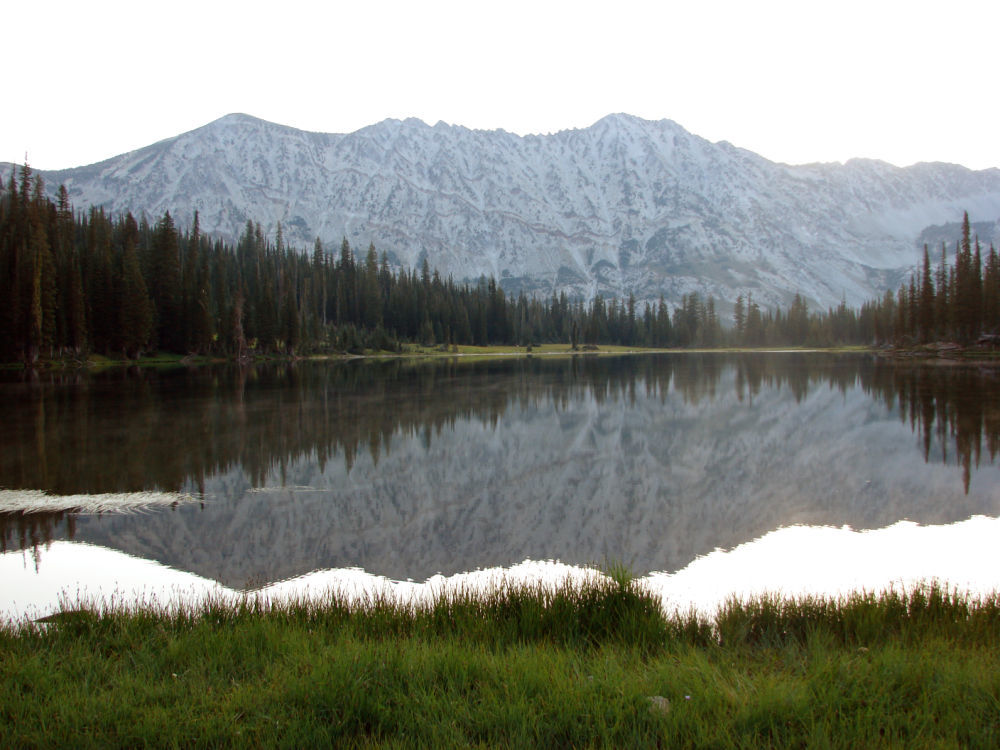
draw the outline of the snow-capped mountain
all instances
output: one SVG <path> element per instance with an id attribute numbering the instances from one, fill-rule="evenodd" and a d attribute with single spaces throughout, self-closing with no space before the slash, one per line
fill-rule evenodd
<path id="1" fill-rule="evenodd" d="M 43 174 L 50 192 L 65 183 L 76 208 L 100 205 L 114 212 L 132 211 L 155 220 L 168 209 L 182 228 L 198 209 L 202 230 L 235 241 L 249 218 L 273 238 L 280 221 L 285 241 L 310 250 L 317 236 L 333 252 L 345 236 L 359 253 L 372 242 L 395 263 L 414 268 L 426 257 L 431 267 L 460 281 L 493 275 L 510 291 L 590 297 L 635 295 L 640 302 L 664 296 L 674 305 L 691 290 L 714 296 L 724 306 L 747 292 L 764 305 L 785 304 L 796 291 L 824 308 L 845 299 L 853 306 L 896 286 L 919 261 L 922 237 L 940 235 L 941 225 L 958 224 L 964 210 L 993 238 L 1000 212 L 1000 169 L 973 171 L 957 165 L 929 163 L 903 168 L 868 160 L 798 166 L 779 164 L 725 142 L 711 144 L 670 121 L 647 121 L 627 115 L 611 115 L 584 129 L 526 136 L 391 119 L 349 134 L 313 134 L 236 113 L 174 138 L 89 166 Z"/>

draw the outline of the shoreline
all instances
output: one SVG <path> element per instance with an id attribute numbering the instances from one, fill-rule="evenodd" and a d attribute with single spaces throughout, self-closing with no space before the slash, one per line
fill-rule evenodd
<path id="1" fill-rule="evenodd" d="M 310 361 L 343 362 L 359 360 L 425 360 L 457 358 L 522 357 L 574 357 L 664 354 L 786 354 L 791 353 L 814 354 L 869 354 L 888 361 L 963 364 L 1000 364 L 1000 349 L 977 346 L 963 346 L 953 342 L 938 342 L 929 344 L 907 347 L 849 345 L 825 347 L 821 346 L 701 347 L 677 348 L 642 347 L 615 345 L 583 345 L 574 350 L 567 344 L 544 344 L 530 347 L 506 345 L 461 345 L 445 348 L 438 346 L 407 345 L 400 352 L 367 350 L 363 353 L 341 352 L 298 354 L 271 354 L 240 358 L 231 356 L 157 353 L 137 359 L 128 359 L 91 354 L 85 357 L 70 357 L 41 360 L 31 365 L 20 362 L 0 363 L 0 370 L 91 371 L 117 367 L 167 368 L 227 364 L 248 365 Z"/>
<path id="2" fill-rule="evenodd" d="M 42 360 L 29 366 L 21 362 L 0 363 L 0 370 L 21 371 L 29 370 L 48 371 L 93 371 L 118 367 L 138 367 L 147 368 L 185 367 L 224 364 L 241 364 L 248 365 L 310 361 L 345 362 L 359 360 L 425 360 L 457 358 L 524 357 L 579 357 L 663 354 L 706 354 L 867 353 L 879 354 L 880 350 L 872 347 L 849 346 L 829 347 L 780 347 L 648 348 L 613 345 L 582 347 L 575 350 L 564 344 L 547 344 L 529 348 L 503 345 L 479 346 L 459 346 L 449 350 L 433 347 L 416 346 L 403 352 L 369 351 L 362 353 L 334 353 L 291 355 L 266 355 L 244 358 L 209 355 L 182 355 L 159 353 L 135 360 L 109 357 L 102 355 Z"/>

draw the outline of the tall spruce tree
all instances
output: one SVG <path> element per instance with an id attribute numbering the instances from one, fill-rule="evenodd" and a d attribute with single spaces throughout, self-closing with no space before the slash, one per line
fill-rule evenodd
<path id="1" fill-rule="evenodd" d="M 155 338 L 159 347 L 165 350 L 177 353 L 185 352 L 184 329 L 181 311 L 181 272 L 178 234 L 173 220 L 168 210 L 156 225 L 153 231 L 151 254 L 151 265 L 155 282 L 152 288 L 152 294 L 155 310 Z"/>
<path id="2" fill-rule="evenodd" d="M 153 318 L 153 304 L 142 275 L 137 253 L 138 235 L 138 227 L 130 212 L 125 219 L 124 244 L 122 255 L 122 284 L 119 326 L 122 349 L 126 356 L 133 359 L 138 358 L 147 346 L 152 332 Z"/>
<path id="3" fill-rule="evenodd" d="M 993 334 L 1000 332 L 1000 259 L 995 248 L 991 243 L 987 256 L 983 284 L 983 331 Z"/>
<path id="4" fill-rule="evenodd" d="M 934 336 L 935 326 L 935 307 L 934 292 L 928 246 L 925 244 L 923 248 L 922 268 L 920 278 L 920 287 L 918 305 L 918 322 L 919 338 L 921 342 L 926 343 Z"/>

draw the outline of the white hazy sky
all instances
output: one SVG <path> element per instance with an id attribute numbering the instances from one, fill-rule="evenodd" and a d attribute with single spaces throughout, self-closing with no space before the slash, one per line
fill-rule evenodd
<path id="1" fill-rule="evenodd" d="M 13 0 L 2 11 L 3 107 L 0 111 L 0 160 L 53 169 L 88 164 L 190 130 L 234 111 L 308 130 L 346 133 L 392 116 L 528 134 L 586 127 L 608 113 L 625 112 L 649 119 L 667 118 L 712 141 L 726 140 L 776 161 L 797 163 L 871 157 L 903 166 L 919 161 L 949 161 L 975 168 L 1000 167 L 1000 3 L 995 0 L 836 0 L 705 0 L 530 2 L 323 0 L 120 2 L 110 0 L 29 2 Z"/>

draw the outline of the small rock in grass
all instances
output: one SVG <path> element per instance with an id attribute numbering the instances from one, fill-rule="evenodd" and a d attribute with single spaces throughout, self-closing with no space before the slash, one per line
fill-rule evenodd
<path id="1" fill-rule="evenodd" d="M 665 714 L 670 711 L 670 703 L 668 699 L 662 696 L 657 695 L 655 696 L 649 696 L 649 700 L 651 704 L 650 708 L 653 713 Z"/>

